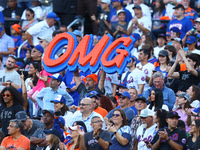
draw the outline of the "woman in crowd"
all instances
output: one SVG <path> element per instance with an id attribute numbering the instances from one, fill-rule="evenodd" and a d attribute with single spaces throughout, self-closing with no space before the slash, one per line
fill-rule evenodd
<path id="1" fill-rule="evenodd" d="M 60 139 L 61 135 L 59 131 L 55 129 L 51 130 L 44 130 L 44 132 L 46 135 L 46 140 L 48 143 L 48 145 L 44 148 L 42 149 L 45 150 L 60 150 L 59 143 L 60 145 Z"/>
<path id="2" fill-rule="evenodd" d="M 155 64 L 154 62 L 155 69 L 154 70 L 162 72 L 162 74 L 165 76 L 163 77 L 167 77 L 167 75 L 169 73 L 166 72 L 167 66 L 169 62 L 168 52 L 165 50 L 161 50 L 158 55 L 159 57 L 158 56 L 158 60 Z"/>
<path id="3" fill-rule="evenodd" d="M 10 86 L 9 87 L 5 87 L 1 92 L 0 99 L 1 106 L 0 111 L 0 116 L 1 116 L 0 120 L 1 126 L 5 136 L 9 135 L 8 134 L 8 132 L 7 127 L 9 126 L 9 122 L 11 119 L 15 119 L 15 114 L 20 111 L 24 111 L 23 106 L 24 100 L 22 96 L 14 87 Z"/>
<path id="4" fill-rule="evenodd" d="M 118 103 L 116 98 L 112 96 L 113 97 L 109 97 L 110 100 L 112 104 L 114 110 L 118 105 Z"/>
<path id="5" fill-rule="evenodd" d="M 188 150 L 195 150 L 195 146 L 197 141 L 198 136 L 199 138 L 200 132 L 200 120 L 195 120 L 191 123 L 190 128 L 191 126 L 190 131 L 191 136 L 187 139 L 187 141 L 186 145 Z"/>
<path id="6" fill-rule="evenodd" d="M 166 120 L 167 115 L 167 111 L 163 109 L 159 109 L 155 112 L 154 119 L 154 123 L 158 124 L 157 125 L 156 130 L 156 132 L 160 129 L 164 128 L 168 126 Z"/>
<path id="7" fill-rule="evenodd" d="M 177 94 L 177 98 L 175 104 L 176 106 L 177 104 L 178 108 L 173 108 L 173 110 L 177 112 L 179 114 L 180 118 L 180 120 L 183 120 L 185 122 L 186 126 L 186 132 L 189 132 L 191 123 L 191 116 L 188 116 L 186 112 L 188 108 L 189 109 L 192 111 L 195 109 L 190 106 L 190 101 L 191 99 L 189 94 L 185 92 L 181 92 L 183 93 Z"/>
<path id="8" fill-rule="evenodd" d="M 103 95 L 100 96 L 102 97 L 98 97 L 100 101 L 100 107 L 101 107 L 108 111 L 108 112 L 112 110 L 113 108 L 112 102 L 110 100 L 107 96 Z"/>
<path id="9" fill-rule="evenodd" d="M 63 116 L 63 117 L 65 121 L 65 126 L 68 128 L 70 126 L 69 121 L 69 119 L 70 121 L 73 115 L 73 113 L 69 111 L 69 109 L 67 105 L 66 104 L 66 98 L 65 100 L 64 96 L 61 95 L 57 95 L 58 99 L 57 100 L 55 99 L 49 102 L 54 103 L 54 110 L 57 114 L 58 112 L 57 116 L 61 116 L 59 115 Z"/>
<path id="10" fill-rule="evenodd" d="M 113 113 L 112 118 L 113 124 L 108 125 L 107 127 L 109 132 L 111 132 L 112 145 L 108 148 L 111 150 L 120 149 L 126 150 L 129 150 L 130 146 L 129 143 L 131 140 L 131 130 L 129 126 L 128 127 L 128 122 L 124 111 L 121 109 L 116 109 Z"/>
<path id="11" fill-rule="evenodd" d="M 169 111 L 169 109 L 167 105 L 163 104 L 163 93 L 161 89 L 158 89 L 156 88 L 151 91 L 150 100 L 150 104 L 146 107 L 154 111 L 156 111 L 160 109 L 165 109 L 163 110 Z"/>
<path id="12" fill-rule="evenodd" d="M 200 107 L 200 100 L 199 102 L 200 98 L 200 88 L 198 86 L 194 85 L 191 86 L 185 91 L 190 95 L 191 99 L 190 103 L 191 107 L 198 108 Z"/>
<path id="13" fill-rule="evenodd" d="M 26 30 L 33 26 L 34 24 L 38 23 L 38 21 L 34 19 L 34 16 L 35 14 L 33 10 L 28 8 L 27 10 L 26 8 L 26 19 L 28 20 L 23 21 L 22 24 L 22 30 Z"/>

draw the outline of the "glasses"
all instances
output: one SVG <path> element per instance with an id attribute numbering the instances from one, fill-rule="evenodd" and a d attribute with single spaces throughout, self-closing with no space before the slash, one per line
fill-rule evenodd
<path id="1" fill-rule="evenodd" d="M 80 106 L 82 106 L 91 105 L 89 104 L 80 103 Z"/>
<path id="2" fill-rule="evenodd" d="M 123 96 L 120 96 L 119 99 L 123 99 L 123 100 L 127 98 Z"/>
<path id="3" fill-rule="evenodd" d="M 101 120 L 99 120 L 97 121 L 91 123 L 103 123 L 103 121 Z"/>
<path id="4" fill-rule="evenodd" d="M 9 57 L 14 57 L 12 58 L 16 59 L 18 58 L 14 55 L 10 54 Z"/>
<path id="5" fill-rule="evenodd" d="M 112 114 L 113 117 L 119 117 L 121 115 L 119 114 Z"/>
<path id="6" fill-rule="evenodd" d="M 6 97 L 4 96 L 8 97 L 12 96 L 12 94 L 2 94 L 2 97 Z"/>

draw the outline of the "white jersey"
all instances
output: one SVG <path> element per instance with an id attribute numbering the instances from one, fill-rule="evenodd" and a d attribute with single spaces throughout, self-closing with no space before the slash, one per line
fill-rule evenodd
<path id="1" fill-rule="evenodd" d="M 168 113 L 169 109 L 168 106 L 164 104 L 162 105 L 162 109 L 167 111 Z M 155 111 L 155 107 L 153 106 L 151 110 L 154 111 Z M 150 105 L 151 104 L 147 105 L 148 110 L 150 106 Z"/>
<path id="2" fill-rule="evenodd" d="M 104 82 L 105 94 L 107 96 L 111 96 L 113 92 L 113 87 L 112 86 L 113 84 L 118 85 L 119 83 L 119 82 L 118 78 L 117 73 L 111 74 L 107 74 L 106 72 L 106 77 Z"/>
<path id="3" fill-rule="evenodd" d="M 131 55 L 132 55 L 136 57 L 138 60 L 139 50 L 141 49 L 137 48 L 134 47 L 131 51 Z"/>
<path id="4" fill-rule="evenodd" d="M 138 24 L 139 24 L 150 31 L 151 31 L 152 23 L 151 19 L 148 18 L 144 16 L 139 19 L 138 20 Z M 141 31 L 139 27 L 134 24 L 133 23 L 132 29 L 132 33 L 136 33 L 140 34 L 141 37 L 143 35 L 143 31 Z M 130 26 L 131 28 L 132 20 L 130 20 L 128 26 L 127 31 L 129 28 Z"/>
<path id="5" fill-rule="evenodd" d="M 145 84 L 146 83 L 145 81 L 145 77 L 144 73 L 140 70 L 136 68 L 128 75 L 127 80 L 127 86 L 128 90 L 130 88 L 135 88 L 138 92 L 139 86 L 137 85 L 141 84 Z M 122 76 L 121 80 L 123 83 L 123 80 L 125 77 L 127 72 L 123 73 Z"/>
<path id="6" fill-rule="evenodd" d="M 147 148 L 146 145 L 145 141 L 151 142 L 153 139 L 156 133 L 156 131 L 155 133 L 156 127 L 157 126 L 155 123 L 154 125 L 150 127 L 145 130 L 142 125 L 138 127 L 136 134 L 136 137 L 138 141 L 138 144 L 137 149 L 140 150 L 151 150 L 151 148 Z"/>
<path id="7" fill-rule="evenodd" d="M 142 3 L 143 4 L 140 4 L 141 9 L 142 7 L 143 16 L 147 17 L 147 18 L 151 19 L 151 14 L 150 10 L 148 6 Z M 129 4 L 131 5 L 126 6 L 126 10 L 127 8 L 131 13 L 133 18 L 134 16 L 135 18 L 135 14 L 133 9 L 132 9 L 134 6 L 134 4 Z"/>
<path id="8" fill-rule="evenodd" d="M 137 64 L 136 67 L 141 70 L 143 70 L 141 71 L 145 74 L 145 78 L 146 80 L 146 76 L 150 78 L 152 74 L 152 70 L 154 69 L 154 65 L 151 63 L 147 63 L 146 65 L 142 66 L 141 62 Z M 142 91 L 145 91 L 149 89 L 150 88 L 149 84 L 145 81 L 146 83 L 144 87 L 144 90 Z"/>
<path id="9" fill-rule="evenodd" d="M 164 50 L 165 44 L 164 46 L 160 48 L 159 46 L 158 48 L 158 46 L 154 48 L 154 55 L 158 60 L 158 55 L 161 50 Z"/>

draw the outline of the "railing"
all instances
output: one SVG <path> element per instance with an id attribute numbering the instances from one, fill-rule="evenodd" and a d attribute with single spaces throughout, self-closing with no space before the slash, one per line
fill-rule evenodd
<path id="1" fill-rule="evenodd" d="M 83 38 L 84 32 L 84 19 L 78 19 L 80 18 L 76 19 L 67 26 L 67 30 L 69 30 L 69 28 L 73 26 L 75 24 L 81 23 L 81 33 Z"/>

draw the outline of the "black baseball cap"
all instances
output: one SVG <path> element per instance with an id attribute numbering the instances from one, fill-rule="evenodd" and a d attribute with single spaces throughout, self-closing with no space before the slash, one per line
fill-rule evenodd
<path id="1" fill-rule="evenodd" d="M 146 98 L 142 96 L 138 96 L 135 100 L 136 101 L 141 100 L 145 102 L 146 104 Z"/>
<path id="2" fill-rule="evenodd" d="M 137 5 L 135 6 L 131 9 L 136 9 L 134 8 L 142 10 L 141 6 Z"/>
<path id="3" fill-rule="evenodd" d="M 181 8 L 185 10 L 184 6 L 181 4 L 176 5 L 173 9 L 176 9 Z"/>
<path id="4" fill-rule="evenodd" d="M 180 117 L 177 112 L 174 111 L 170 111 L 169 113 L 168 111 L 167 118 L 170 118 L 175 117 L 180 118 Z"/>
<path id="5" fill-rule="evenodd" d="M 15 114 L 15 118 L 21 121 L 25 121 L 28 117 L 27 113 L 23 111 L 19 111 L 19 112 Z"/>
<path id="6" fill-rule="evenodd" d="M 44 116 L 46 113 L 50 113 L 54 118 L 54 111 L 52 110 L 43 110 L 42 113 Z"/>
<path id="7" fill-rule="evenodd" d="M 161 50 L 158 55 L 161 56 L 168 56 L 168 51 L 166 50 Z"/>

